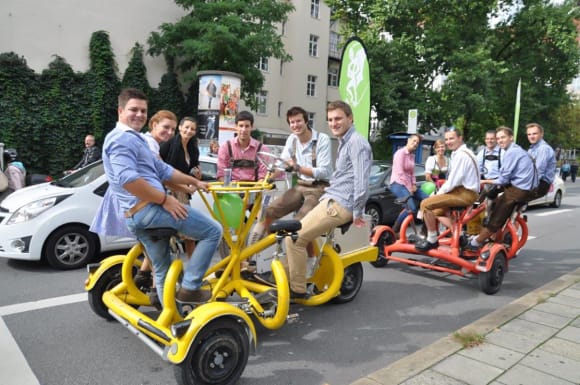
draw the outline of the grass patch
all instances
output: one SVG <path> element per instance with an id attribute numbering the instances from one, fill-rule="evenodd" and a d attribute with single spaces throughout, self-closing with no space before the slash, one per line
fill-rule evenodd
<path id="1" fill-rule="evenodd" d="M 455 332 L 452 337 L 461 344 L 463 348 L 469 348 L 477 346 L 483 343 L 485 339 L 484 335 L 477 333 L 465 333 Z"/>

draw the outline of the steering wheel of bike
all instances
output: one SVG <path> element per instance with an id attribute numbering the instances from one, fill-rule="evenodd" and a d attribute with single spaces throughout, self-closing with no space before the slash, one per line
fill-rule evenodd
<path id="1" fill-rule="evenodd" d="M 285 161 L 281 158 L 268 152 L 263 152 L 261 151 L 257 153 L 257 158 L 267 169 L 271 171 L 276 170 L 285 171 L 287 165 Z"/>

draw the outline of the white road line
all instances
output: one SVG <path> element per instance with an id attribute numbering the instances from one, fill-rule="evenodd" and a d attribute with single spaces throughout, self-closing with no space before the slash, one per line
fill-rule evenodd
<path id="1" fill-rule="evenodd" d="M 42 300 L 10 305 L 0 307 L 0 358 L 0 385 L 38 385 L 40 384 L 30 367 L 14 338 L 1 316 L 11 315 L 36 310 L 86 301 L 87 297 L 87 293 L 80 293 L 71 295 L 52 298 Z"/>
<path id="2" fill-rule="evenodd" d="M 3 359 L 0 359 L 0 384 L 5 385 L 38 385 L 40 384 L 27 362 L 22 352 L 10 332 L 3 319 L 0 316 L 0 356 Z"/>
<path id="3" fill-rule="evenodd" d="M 540 216 L 540 217 L 553 215 L 560 214 L 566 212 L 572 211 L 572 209 L 563 209 L 559 210 L 553 210 L 542 213 L 534 214 L 536 216 Z"/>
<path id="4" fill-rule="evenodd" d="M 0 307 L 0 317 L 24 312 L 52 307 L 86 301 L 87 299 L 87 293 L 79 293 L 79 294 L 50 298 L 42 300 L 10 305 Z"/>

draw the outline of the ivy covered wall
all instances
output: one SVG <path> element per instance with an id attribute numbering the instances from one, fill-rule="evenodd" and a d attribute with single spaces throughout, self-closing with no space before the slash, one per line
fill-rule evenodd
<path id="1" fill-rule="evenodd" d="M 197 95 L 183 95 L 177 76 L 174 72 L 171 60 L 167 60 L 167 72 L 162 78 L 157 88 L 152 88 L 148 83 L 143 57 L 144 53 L 142 45 L 135 44 L 130 62 L 121 80 L 108 34 L 105 30 L 92 33 L 89 47 L 90 67 L 87 72 L 75 72 L 64 58 L 57 56 L 40 75 L 28 67 L 25 59 L 14 52 L 0 53 L 0 142 L 4 143 L 6 148 L 12 147 L 17 149 L 21 158 L 29 172 L 47 173 L 55 177 L 61 176 L 63 170 L 69 169 L 80 160 L 84 147 L 84 137 L 89 133 L 95 135 L 99 147 L 108 132 L 113 128 L 117 120 L 117 95 L 122 87 L 134 87 L 142 89 L 148 95 L 150 116 L 160 109 L 170 109 L 178 116 L 193 115 L 196 104 L 185 104 L 185 100 L 195 100 Z M 192 85 L 191 90 L 197 90 L 196 86 Z"/>

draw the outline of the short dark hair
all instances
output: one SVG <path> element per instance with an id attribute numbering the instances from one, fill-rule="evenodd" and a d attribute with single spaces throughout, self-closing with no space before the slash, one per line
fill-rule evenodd
<path id="1" fill-rule="evenodd" d="M 179 122 L 179 126 L 181 126 L 187 121 L 189 121 L 193 123 L 197 126 L 197 121 L 194 117 L 188 116 L 184 116 Z"/>
<path id="2" fill-rule="evenodd" d="M 308 126 L 308 112 L 301 107 L 297 106 L 294 106 L 289 109 L 286 114 L 287 120 L 288 125 L 290 117 L 298 115 L 302 115 L 305 122 L 306 122 L 308 129 L 312 129 Z"/>
<path id="3" fill-rule="evenodd" d="M 134 88 L 124 88 L 126 89 L 122 89 L 118 97 L 118 107 L 124 108 L 129 100 L 131 99 L 135 99 L 148 101 L 148 99 L 144 92 L 138 89 Z"/>
<path id="4" fill-rule="evenodd" d="M 351 106 L 347 103 L 343 101 L 339 100 L 335 101 L 334 101 L 327 104 L 327 112 L 332 111 L 338 109 L 342 110 L 347 116 L 348 117 L 352 116 L 353 114 Z"/>
<path id="5" fill-rule="evenodd" d="M 236 115 L 235 120 L 236 125 L 239 121 L 250 121 L 251 125 L 253 125 L 254 121 L 254 117 L 252 113 L 248 111 L 241 111 Z"/>

